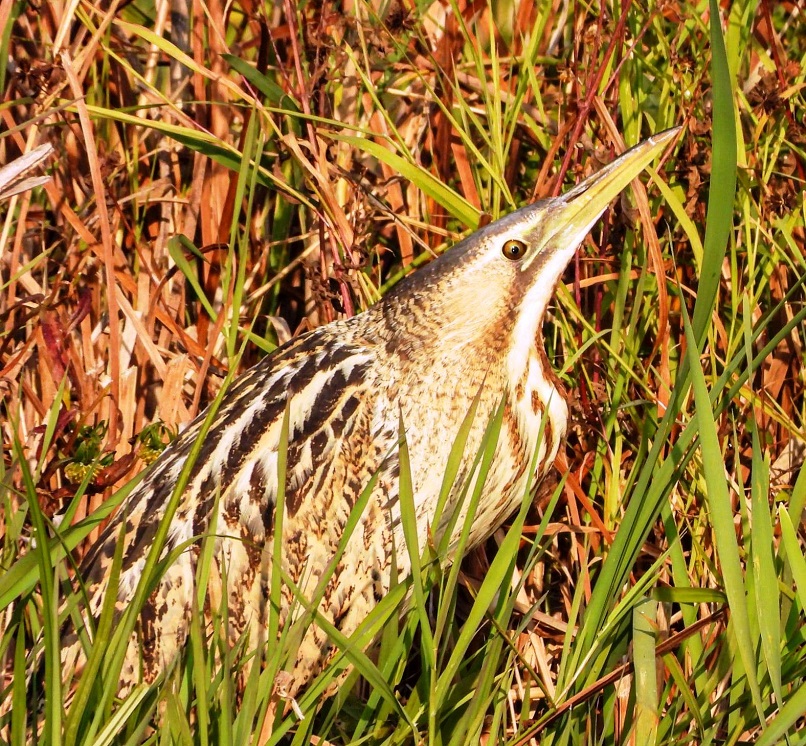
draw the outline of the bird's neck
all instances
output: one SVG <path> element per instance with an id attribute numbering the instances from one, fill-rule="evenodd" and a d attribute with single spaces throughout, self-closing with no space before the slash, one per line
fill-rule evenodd
<path id="1" fill-rule="evenodd" d="M 526 440 L 530 455 L 539 442 L 541 451 L 540 461 L 547 470 L 553 462 L 567 427 L 568 412 L 565 390 L 550 364 L 543 343 L 542 324 L 546 309 L 545 302 L 538 299 L 532 303 L 531 313 L 521 311 L 514 326 L 509 350 L 506 361 L 511 416 L 515 418 L 519 430 Z"/>

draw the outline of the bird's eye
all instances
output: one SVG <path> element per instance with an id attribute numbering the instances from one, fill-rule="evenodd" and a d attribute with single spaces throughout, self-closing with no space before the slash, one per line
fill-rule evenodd
<path id="1" fill-rule="evenodd" d="M 520 260 L 526 254 L 526 245 L 523 241 L 512 239 L 505 242 L 502 248 L 503 256 L 512 261 Z"/>

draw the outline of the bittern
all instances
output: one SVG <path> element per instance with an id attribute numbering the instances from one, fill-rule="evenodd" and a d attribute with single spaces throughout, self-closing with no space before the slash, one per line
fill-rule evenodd
<path id="1" fill-rule="evenodd" d="M 398 450 L 402 422 L 409 451 L 420 553 L 429 534 L 438 542 L 449 523 L 453 548 L 466 518 L 472 523 L 467 549 L 486 539 L 520 505 L 529 480 L 540 478 L 552 464 L 565 433 L 568 413 L 563 388 L 548 362 L 540 328 L 559 279 L 578 247 L 608 205 L 668 144 L 677 130 L 649 138 L 560 197 L 535 202 L 473 233 L 430 264 L 405 279 L 366 312 L 320 327 L 286 343 L 233 383 L 214 414 L 171 520 L 162 556 L 176 555 L 145 602 L 129 644 L 121 679 L 123 690 L 142 678 L 151 683 L 180 653 L 188 636 L 201 537 L 214 532 L 213 575 L 227 604 L 231 639 L 247 634 L 252 647 L 265 643 L 271 613 L 281 630 L 298 608 L 288 581 L 309 598 L 333 559 L 352 508 L 375 475 L 369 499 L 326 586 L 318 608 L 321 615 L 345 635 L 350 635 L 390 588 L 390 584 L 410 574 L 411 561 L 401 522 Z M 90 601 L 89 614 L 99 614 L 119 537 L 123 536 L 122 567 L 116 592 L 119 613 L 132 601 L 147 556 L 194 443 L 201 437 L 206 414 L 201 415 L 165 450 L 104 531 L 83 565 Z M 456 485 L 468 476 L 489 419 L 503 402 L 503 418 L 499 440 L 475 515 L 468 517 L 459 494 L 450 495 L 444 515 L 458 510 L 458 520 L 432 526 L 449 452 L 474 400 L 476 407 Z M 338 651 L 321 628 L 312 623 L 302 636 L 295 661 L 289 667 L 291 696 L 308 683 Z M 275 532 L 279 457 L 283 432 L 287 432 L 287 466 L 280 536 Z M 281 609 L 270 608 L 274 542 L 281 541 L 283 587 Z M 83 653 L 75 635 L 65 645 L 65 665 L 73 665 Z"/>

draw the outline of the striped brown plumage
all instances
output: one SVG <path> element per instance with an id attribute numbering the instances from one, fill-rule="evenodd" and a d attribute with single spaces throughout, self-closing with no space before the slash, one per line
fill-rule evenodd
<path id="1" fill-rule="evenodd" d="M 127 650 L 121 682 L 123 692 L 142 679 L 150 683 L 178 657 L 187 639 L 201 537 L 214 533 L 213 573 L 208 590 L 212 609 L 226 594 L 232 643 L 247 634 L 249 650 L 268 644 L 269 614 L 277 613 L 281 630 L 300 610 L 290 587 L 283 585 L 281 607 L 276 613 L 269 606 L 274 541 L 281 540 L 282 572 L 309 598 L 333 558 L 354 504 L 375 473 L 378 477 L 364 511 L 326 588 L 318 610 L 340 631 L 349 636 L 390 588 L 393 562 L 401 579 L 411 571 L 400 515 L 398 445 L 401 421 L 409 447 L 420 552 L 430 529 L 438 541 L 447 525 L 431 526 L 450 449 L 474 400 L 478 402 L 456 485 L 473 478 L 471 464 L 492 413 L 503 400 L 503 423 L 495 455 L 472 525 L 468 548 L 477 545 L 494 531 L 518 505 L 531 478 L 527 468 L 537 448 L 539 477 L 553 461 L 566 430 L 567 410 L 562 389 L 548 363 L 541 339 L 541 323 L 557 282 L 580 241 L 610 201 L 670 140 L 668 132 L 637 147 L 562 198 L 535 203 L 483 228 L 404 281 L 367 312 L 311 331 L 277 350 L 233 383 L 215 414 L 171 521 L 163 557 L 186 544 L 148 597 Z M 91 614 L 98 615 L 108 583 L 113 556 L 124 524 L 123 563 L 117 594 L 118 612 L 131 603 L 145 562 L 180 474 L 203 427 L 203 413 L 167 448 L 104 531 L 82 566 L 89 592 Z M 307 685 L 335 653 L 332 641 L 313 623 L 303 636 L 290 670 L 290 695 Z M 285 412 L 288 416 L 287 469 L 281 537 L 276 536 L 277 468 Z M 467 511 L 455 488 L 443 515 L 459 512 L 449 544 L 454 548 Z M 63 660 L 68 669 L 81 664 L 84 655 L 75 633 L 66 635 Z"/>

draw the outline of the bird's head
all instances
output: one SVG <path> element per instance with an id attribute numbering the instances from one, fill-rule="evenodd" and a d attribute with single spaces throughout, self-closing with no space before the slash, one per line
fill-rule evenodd
<path id="1" fill-rule="evenodd" d="M 458 352 L 477 342 L 499 350 L 531 347 L 557 283 L 581 242 L 612 200 L 656 157 L 678 132 L 677 128 L 658 134 L 637 145 L 560 197 L 538 201 L 515 211 L 470 235 L 439 258 L 404 281 L 387 297 L 388 311 L 397 316 L 408 312 L 429 327 L 439 326 L 438 342 L 442 349 L 453 349 Z"/>

